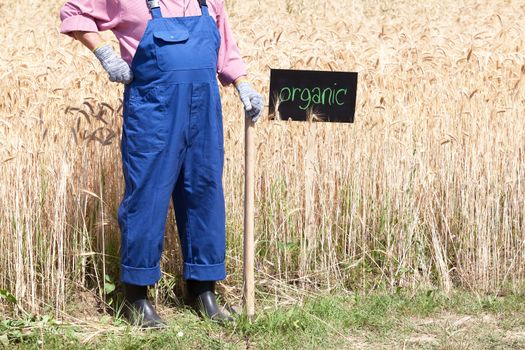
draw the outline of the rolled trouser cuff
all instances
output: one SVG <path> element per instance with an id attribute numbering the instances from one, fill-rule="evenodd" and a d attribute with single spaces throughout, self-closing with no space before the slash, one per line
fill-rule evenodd
<path id="1" fill-rule="evenodd" d="M 146 286 L 153 285 L 160 279 L 161 275 L 160 265 L 150 268 L 140 268 L 132 267 L 121 264 L 120 278 L 123 283 L 131 284 L 141 286 Z"/>
<path id="2" fill-rule="evenodd" d="M 225 263 L 216 264 L 210 265 L 204 265 L 184 263 L 183 270 L 183 278 L 186 280 L 211 281 L 217 281 L 222 280 L 226 278 L 226 272 Z"/>

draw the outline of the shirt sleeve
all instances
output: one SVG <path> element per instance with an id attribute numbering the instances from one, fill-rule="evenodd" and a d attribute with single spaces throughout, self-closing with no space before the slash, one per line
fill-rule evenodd
<path id="1" fill-rule="evenodd" d="M 62 8 L 60 12 L 60 17 L 62 21 L 60 31 L 65 34 L 75 31 L 95 32 L 109 30 L 115 28 L 121 20 L 121 11 L 120 0 L 69 0 Z"/>
<path id="2" fill-rule="evenodd" d="M 220 34 L 221 40 L 218 57 L 218 68 L 217 66 L 218 77 L 222 85 L 225 86 L 230 84 L 240 77 L 247 74 L 246 65 L 242 58 L 228 21 L 227 15 L 223 5 L 221 4 L 217 13 L 217 17 L 216 21 Z"/>

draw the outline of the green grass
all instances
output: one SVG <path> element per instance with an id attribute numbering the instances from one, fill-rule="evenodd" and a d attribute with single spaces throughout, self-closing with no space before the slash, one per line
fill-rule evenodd
<path id="1" fill-rule="evenodd" d="M 41 349 L 271 349 L 351 349 L 355 348 L 386 349 L 394 348 L 433 349 L 516 349 L 525 348 L 525 297 L 520 295 L 498 297 L 459 293 L 448 296 L 436 291 L 427 291 L 411 295 L 401 293 L 389 294 L 376 292 L 368 295 L 327 295 L 308 298 L 301 304 L 283 307 L 272 307 L 263 301 L 258 302 L 259 314 L 251 322 L 241 315 L 235 322 L 225 327 L 201 320 L 188 309 L 171 310 L 166 316 L 169 321 L 169 329 L 161 331 L 142 331 L 128 326 L 121 320 L 102 315 L 99 321 L 91 324 L 62 324 L 49 317 L 17 319 L 5 319 L 0 322 L 0 348 Z"/>

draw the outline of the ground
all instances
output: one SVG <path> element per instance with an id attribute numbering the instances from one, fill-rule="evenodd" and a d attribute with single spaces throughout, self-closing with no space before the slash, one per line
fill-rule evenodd
<path id="1" fill-rule="evenodd" d="M 436 291 L 423 291 L 411 295 L 400 293 L 392 294 L 377 292 L 367 295 L 340 293 L 333 295 L 323 294 L 306 298 L 303 302 L 287 306 L 275 306 L 268 300 L 258 300 L 258 315 L 250 322 L 241 315 L 234 324 L 224 327 L 200 320 L 190 309 L 160 307 L 160 312 L 169 322 L 169 328 L 163 331 L 142 331 L 129 326 L 117 317 L 101 314 L 97 317 L 78 314 L 78 318 L 63 322 L 56 321 L 50 317 L 24 318 L 17 320 L 3 320 L 0 327 L 0 348 L 41 349 L 230 349 L 467 349 L 525 349 L 525 296 L 518 295 L 502 296 L 481 296 L 458 291 L 448 296 Z"/>

